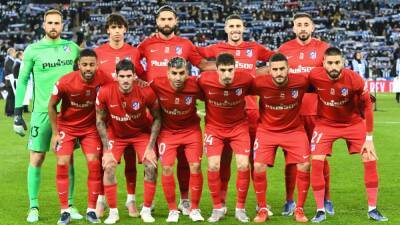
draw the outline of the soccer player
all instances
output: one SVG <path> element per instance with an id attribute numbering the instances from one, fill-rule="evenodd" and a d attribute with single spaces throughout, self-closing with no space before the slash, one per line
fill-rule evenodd
<path id="1" fill-rule="evenodd" d="M 48 104 L 51 94 L 54 85 L 59 78 L 73 70 L 73 64 L 79 53 L 79 48 L 74 42 L 66 40 L 60 38 L 61 32 L 63 28 L 63 20 L 62 15 L 59 11 L 51 9 L 45 13 L 43 27 L 45 31 L 45 37 L 36 43 L 29 45 L 24 52 L 24 57 L 22 65 L 20 69 L 16 92 L 15 112 L 14 123 L 14 129 L 17 134 L 24 136 L 27 128 L 22 116 L 23 106 L 23 102 L 31 72 L 33 77 L 34 87 L 33 110 L 31 118 L 28 146 L 30 153 L 30 161 L 28 169 L 28 192 L 30 203 L 30 207 L 27 218 L 27 222 L 35 222 L 39 220 L 39 208 L 38 197 L 41 178 L 41 167 L 44 161 L 46 152 L 49 150 L 52 133 L 51 126 L 48 115 Z M 69 204 L 71 208 L 71 215 L 72 219 L 81 219 L 83 218 L 74 206 L 72 201 L 74 181 L 73 168 L 74 167 L 70 166 L 70 179 Z"/>
<path id="2" fill-rule="evenodd" d="M 296 36 L 296 38 L 285 43 L 279 47 L 278 51 L 287 57 L 289 64 L 289 73 L 303 75 L 307 74 L 315 67 L 322 66 L 324 52 L 329 46 L 327 43 L 316 39 L 312 37 L 312 33 L 315 29 L 314 24 L 310 15 L 306 13 L 296 13 L 293 18 L 293 31 Z M 312 133 L 315 125 L 315 121 L 317 117 L 317 98 L 315 93 L 306 93 L 304 96 L 300 112 L 309 140 L 311 140 Z M 293 197 L 296 181 L 296 176 L 297 168 L 295 164 L 287 164 L 285 168 L 286 200 L 283 210 L 282 215 L 289 216 L 293 215 L 293 213 L 296 207 Z M 334 210 L 333 205 L 330 199 L 330 186 L 329 166 L 328 161 L 325 161 L 324 173 L 326 188 L 325 201 L 324 203 L 328 213 L 332 215 L 334 214 Z"/>
<path id="3" fill-rule="evenodd" d="M 310 73 L 309 78 L 311 84 L 315 89 L 318 96 L 318 112 L 319 118 L 316 124 L 311 141 L 312 166 L 311 177 L 311 183 L 317 207 L 317 212 L 311 222 L 320 222 L 326 219 L 324 204 L 325 187 L 324 172 L 325 160 L 327 156 L 332 155 L 332 145 L 337 139 L 342 138 L 346 140 L 348 150 L 350 154 L 360 154 L 364 167 L 364 179 L 368 200 L 368 217 L 377 221 L 387 221 L 388 219 L 379 213 L 377 206 L 378 183 L 377 164 L 377 156 L 374 145 L 372 133 L 373 129 L 373 118 L 372 105 L 368 91 L 364 89 L 364 81 L 356 72 L 344 68 L 344 59 L 340 50 L 335 47 L 331 47 L 326 50 L 324 56 L 323 67 L 314 68 Z"/>
<path id="4" fill-rule="evenodd" d="M 200 119 L 197 114 L 196 104 L 196 100 L 201 97 L 201 91 L 198 85 L 195 77 L 189 77 L 187 61 L 180 57 L 174 57 L 168 63 L 168 76 L 156 77 L 150 84 L 158 98 L 162 112 L 162 124 L 161 131 L 158 138 L 158 149 L 162 167 L 162 185 L 170 212 L 166 221 L 169 222 L 178 222 L 179 214 L 175 198 L 174 164 L 177 156 L 178 148 L 181 147 L 189 163 L 190 169 L 190 178 L 189 184 L 191 192 L 191 210 L 188 216 L 194 221 L 204 221 L 199 209 L 199 203 L 202 191 L 203 181 L 203 177 L 201 171 L 201 160 L 203 151 L 202 140 L 202 134 L 199 123 Z"/>
<path id="5" fill-rule="evenodd" d="M 101 153 L 101 142 L 97 132 L 95 121 L 95 102 L 97 90 L 100 86 L 113 81 L 113 79 L 97 69 L 97 57 L 95 51 L 88 49 L 81 51 L 78 61 L 79 70 L 70 73 L 64 76 L 56 83 L 49 103 L 48 112 L 52 130 L 51 148 L 56 152 L 57 158 L 56 183 L 59 198 L 61 205 L 61 217 L 57 224 L 67 224 L 71 221 L 70 211 L 68 203 L 68 190 L 69 184 L 68 169 L 72 154 L 74 150 L 74 145 L 78 139 L 86 157 L 88 169 L 88 197 L 87 220 L 92 223 L 100 223 L 95 212 L 96 200 L 101 187 L 101 169 L 99 157 Z M 61 111 L 57 114 L 57 106 L 61 102 Z"/>
<path id="6" fill-rule="evenodd" d="M 198 47 L 199 53 L 206 58 L 215 58 L 222 53 L 229 53 L 235 56 L 236 71 L 243 71 L 255 76 L 257 67 L 256 68 L 257 61 L 267 61 L 273 52 L 256 42 L 250 41 L 244 41 L 243 36 L 245 29 L 244 23 L 240 16 L 234 14 L 227 17 L 225 21 L 225 31 L 227 35 L 227 41 L 204 47 Z M 231 173 L 230 168 L 232 157 L 232 151 L 227 144 L 224 148 L 221 158 L 221 192 L 223 204 L 225 205 L 225 201 L 228 188 L 228 185 Z M 257 122 L 259 117 L 259 113 L 257 103 L 257 97 L 253 96 L 246 96 L 246 112 L 250 130 L 251 148 L 252 149 L 257 128 Z M 252 154 L 250 154 L 251 169 L 253 167 Z"/>
<path id="7" fill-rule="evenodd" d="M 119 220 L 119 216 L 117 206 L 117 184 L 115 172 L 117 164 L 126 148 L 132 146 L 128 150 L 134 149 L 137 155 L 139 161 L 143 162 L 145 168 L 144 187 L 144 205 L 140 213 L 142 220 L 147 223 L 156 221 L 151 214 L 151 206 L 155 193 L 157 173 L 156 174 L 157 160 L 154 149 L 161 124 L 161 117 L 157 97 L 149 86 L 143 87 L 139 86 L 136 80 L 134 66 L 130 60 L 123 59 L 116 64 L 117 82 L 101 87 L 98 94 L 96 102 L 96 124 L 103 146 L 103 156 L 102 163 L 104 171 L 104 176 L 103 180 L 105 195 L 110 208 L 110 212 L 108 218 L 103 222 L 107 224 L 114 224 Z M 154 120 L 152 125 L 147 116 L 147 110 L 149 110 Z M 105 120 L 108 119 L 107 128 Z"/>
<path id="8" fill-rule="evenodd" d="M 203 70 L 215 70 L 215 63 L 211 62 L 208 62 L 199 55 L 196 48 L 190 40 L 180 37 L 176 35 L 178 20 L 175 10 L 170 6 L 166 5 L 159 8 L 156 13 L 156 21 L 157 33 L 152 36 L 145 39 L 138 47 L 142 56 L 146 61 L 146 81 L 151 82 L 155 77 L 162 76 L 166 76 L 168 69 L 167 65 L 170 59 L 177 57 L 181 57 Z M 181 196 L 181 200 L 178 207 L 182 212 L 183 215 L 189 215 L 190 211 L 190 204 L 188 192 L 189 190 L 189 186 L 190 168 L 184 153 L 181 149 L 178 152 L 178 161 L 177 165 L 178 169 L 178 179 Z"/>
<path id="9" fill-rule="evenodd" d="M 115 79 L 116 79 L 116 73 L 115 71 L 116 65 L 120 60 L 125 59 L 131 60 L 134 64 L 136 73 L 141 78 L 144 74 L 144 70 L 140 63 L 140 53 L 138 49 L 126 43 L 124 39 L 126 31 L 128 30 L 128 24 L 125 18 L 119 14 L 113 13 L 107 17 L 105 28 L 109 37 L 109 41 L 106 43 L 94 49 L 97 53 L 99 65 L 99 69 L 105 72 Z M 134 217 L 138 217 L 139 215 L 136 205 L 136 200 L 135 195 L 137 171 L 136 170 L 136 160 L 134 152 L 135 151 L 129 150 L 124 152 L 126 185 L 127 191 L 127 197 L 125 205 L 127 207 L 129 216 Z M 104 193 L 101 193 L 98 198 L 96 210 L 98 215 L 102 216 L 106 205 L 105 200 Z"/>
<path id="10" fill-rule="evenodd" d="M 266 207 L 266 200 L 267 178 L 265 173 L 267 166 L 273 167 L 277 148 L 280 147 L 285 150 L 285 158 L 286 164 L 293 164 L 297 166 L 297 178 L 298 196 L 297 207 L 295 211 L 295 220 L 299 222 L 307 222 L 308 220 L 304 213 L 303 208 L 308 192 L 310 175 L 309 170 L 310 166 L 309 159 L 309 142 L 301 119 L 299 113 L 303 96 L 308 87 L 308 77 L 295 74 L 288 74 L 288 62 L 285 56 L 281 53 L 277 53 L 270 58 L 269 65 L 271 75 L 257 76 L 254 81 L 252 91 L 260 96 L 260 120 L 257 132 L 256 140 L 254 146 L 254 185 L 259 211 L 253 222 L 264 222 L 268 219 L 268 215 Z"/>
<path id="11" fill-rule="evenodd" d="M 228 53 L 223 53 L 216 58 L 217 71 L 209 71 L 201 73 L 199 80 L 199 84 L 205 96 L 206 108 L 206 120 L 204 142 L 205 150 L 208 161 L 208 184 L 213 203 L 212 216 L 207 220 L 210 222 L 216 222 L 223 219 L 226 209 L 222 206 L 221 189 L 220 168 L 221 156 L 224 144 L 228 142 L 236 156 L 237 174 L 237 181 L 236 185 L 237 197 L 235 216 L 240 222 L 248 222 L 249 219 L 245 211 L 245 205 L 250 179 L 249 161 L 250 147 L 249 129 L 245 109 L 245 98 L 251 86 L 253 79 L 252 75 L 239 71 L 235 71 L 235 61 L 234 56 Z"/>

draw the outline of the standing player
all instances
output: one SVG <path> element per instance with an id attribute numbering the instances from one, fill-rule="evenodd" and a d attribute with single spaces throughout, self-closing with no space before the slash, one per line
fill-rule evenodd
<path id="1" fill-rule="evenodd" d="M 297 165 L 297 178 L 298 196 L 297 207 L 295 211 L 295 220 L 299 222 L 307 222 L 308 220 L 304 214 L 303 207 L 308 193 L 310 176 L 309 169 L 310 165 L 309 160 L 309 142 L 304 127 L 303 123 L 299 115 L 300 108 L 303 96 L 308 87 L 308 77 L 295 74 L 288 74 L 288 63 L 286 58 L 282 53 L 277 53 L 270 58 L 270 75 L 256 77 L 253 87 L 253 92 L 260 96 L 260 122 L 258 127 L 254 150 L 254 184 L 259 210 L 254 222 L 265 222 L 268 217 L 266 206 L 266 199 L 267 179 L 265 171 L 267 166 L 273 166 L 277 147 L 284 148 L 286 164 L 293 164 Z"/>
<path id="2" fill-rule="evenodd" d="M 319 67 L 312 70 L 309 77 L 311 85 L 315 87 L 318 98 L 318 115 L 320 116 L 316 124 L 311 141 L 312 166 L 311 181 L 313 191 L 317 207 L 317 212 L 315 217 L 310 221 L 315 222 L 320 222 L 326 219 L 324 204 L 325 185 L 324 174 L 323 174 L 326 156 L 332 155 L 332 145 L 338 139 L 342 138 L 346 140 L 348 150 L 350 154 L 360 154 L 364 165 L 364 179 L 368 200 L 368 217 L 377 221 L 387 221 L 388 219 L 379 213 L 376 207 L 378 190 L 377 157 L 373 141 L 372 130 L 373 132 L 373 118 L 372 105 L 368 91 L 364 89 L 364 81 L 358 74 L 353 71 L 348 69 L 344 69 L 344 60 L 341 51 L 337 48 L 331 47 L 326 50 L 324 56 L 323 67 Z"/>
<path id="3" fill-rule="evenodd" d="M 208 62 L 199 55 L 196 48 L 190 40 L 180 37 L 176 35 L 178 19 L 175 10 L 171 7 L 167 5 L 158 9 L 156 13 L 156 21 L 157 33 L 154 35 L 144 40 L 138 47 L 141 53 L 141 56 L 146 59 L 146 81 L 151 82 L 155 77 L 164 76 L 167 74 L 169 60 L 175 57 L 181 57 L 203 70 L 215 69 L 215 63 Z M 188 199 L 190 170 L 187 160 L 183 151 L 179 149 L 178 154 L 178 179 L 181 196 L 181 200 L 179 207 L 182 211 L 183 215 L 188 215 L 190 211 L 190 202 Z"/>
<path id="4" fill-rule="evenodd" d="M 225 31 L 227 35 L 227 41 L 218 43 L 207 47 L 198 47 L 199 53 L 206 58 L 215 58 L 222 53 L 229 53 L 235 56 L 236 71 L 243 71 L 252 75 L 255 76 L 257 67 L 256 68 L 257 61 L 267 61 L 273 52 L 256 42 L 248 41 L 244 41 L 243 36 L 245 29 L 244 23 L 240 16 L 236 15 L 229 15 L 225 21 Z M 227 144 L 224 148 L 221 158 L 221 192 L 223 204 L 225 205 L 225 201 L 228 188 L 228 185 L 231 173 L 230 168 L 232 157 L 232 148 L 231 150 Z M 251 148 L 252 150 L 255 137 L 259 115 L 256 96 L 246 96 L 246 112 L 250 130 L 249 130 L 251 141 Z M 250 158 L 251 168 L 253 169 L 252 153 Z"/>
<path id="5" fill-rule="evenodd" d="M 72 71 L 74 62 L 79 53 L 79 48 L 74 42 L 66 40 L 60 38 L 61 32 L 63 28 L 63 21 L 62 14 L 56 10 L 49 10 L 44 15 L 44 22 L 43 27 L 46 34 L 44 38 L 38 42 L 30 45 L 25 49 L 23 63 L 20 69 L 16 92 L 14 127 L 15 132 L 24 137 L 27 128 L 22 116 L 23 106 L 23 102 L 28 81 L 32 72 L 34 88 L 33 108 L 28 146 L 30 153 L 30 161 L 28 169 L 28 191 L 30 203 L 30 207 L 27 219 L 28 222 L 35 222 L 39 220 L 39 209 L 38 196 L 41 179 L 41 167 L 46 153 L 49 149 L 52 132 L 48 114 L 48 104 L 54 84 L 62 76 Z M 73 188 L 74 184 L 73 168 L 71 165 L 70 170 L 70 179 L 69 204 L 71 208 L 71 215 L 72 219 L 82 219 L 82 217 L 72 205 Z"/>
<path id="6" fill-rule="evenodd" d="M 143 162 L 145 167 L 144 188 L 144 205 L 140 213 L 141 217 L 144 222 L 154 222 L 155 220 L 151 214 L 151 204 L 154 198 L 157 174 L 156 172 L 157 160 L 154 148 L 161 124 L 161 118 L 157 99 L 150 86 L 140 87 L 135 79 L 135 73 L 134 66 L 130 60 L 123 59 L 116 66 L 117 77 L 118 83 L 116 82 L 100 88 L 96 102 L 96 114 L 97 128 L 100 135 L 103 146 L 104 189 L 106 198 L 110 208 L 110 212 L 108 218 L 103 222 L 107 224 L 114 224 L 119 220 L 119 216 L 117 206 L 117 184 L 115 172 L 117 164 L 126 148 L 131 145 L 137 154 L 139 160 Z M 151 129 L 151 135 L 149 132 L 151 123 L 147 116 L 147 110 L 150 111 L 154 119 Z M 109 119 L 107 128 L 104 120 Z"/>
<path id="7" fill-rule="evenodd" d="M 113 13 L 107 17 L 105 28 L 109 37 L 109 42 L 102 45 L 95 49 L 94 49 L 98 55 L 99 69 L 103 71 L 111 77 L 116 78 L 116 73 L 115 71 L 116 65 L 120 60 L 125 59 L 131 60 L 134 64 L 136 73 L 140 78 L 145 74 L 140 63 L 140 54 L 138 49 L 126 43 L 124 39 L 126 31 L 128 30 L 128 24 L 124 17 L 118 14 Z M 135 193 L 136 183 L 136 177 L 137 173 L 136 168 L 136 160 L 134 152 L 130 150 L 124 152 L 125 166 L 125 171 L 127 194 L 126 205 L 130 217 L 138 217 L 139 215 L 136 205 Z M 104 192 L 99 195 L 96 209 L 98 215 L 102 216 L 104 212 L 105 204 Z"/>
<path id="8" fill-rule="evenodd" d="M 96 93 L 99 86 L 113 81 L 113 79 L 100 71 L 97 70 L 97 58 L 96 53 L 92 50 L 86 49 L 81 51 L 78 62 L 79 70 L 70 73 L 62 77 L 55 85 L 48 109 L 52 130 L 52 137 L 51 146 L 56 153 L 57 157 L 56 181 L 58 194 L 61 205 L 61 217 L 57 224 L 67 224 L 71 221 L 70 210 L 68 204 L 68 185 L 69 187 L 68 167 L 74 148 L 74 144 L 78 139 L 86 156 L 88 169 L 88 197 L 87 220 L 92 223 L 100 223 L 95 212 L 96 200 L 101 187 L 101 169 L 99 157 L 101 153 L 101 142 L 97 132 L 95 121 L 95 105 Z M 60 113 L 57 116 L 57 105 L 62 102 Z"/>
<path id="9" fill-rule="evenodd" d="M 194 221 L 204 221 L 199 209 L 199 203 L 202 191 L 203 181 L 203 177 L 201 172 L 202 144 L 202 135 L 199 123 L 201 119 L 197 116 L 196 101 L 201 96 L 201 90 L 196 81 L 197 77 L 188 77 L 188 66 L 186 60 L 179 57 L 175 57 L 170 60 L 168 64 L 168 76 L 161 76 L 154 79 L 151 85 L 159 100 L 163 118 L 161 130 L 158 139 L 158 147 L 161 163 L 163 167 L 162 176 L 162 184 L 165 196 L 170 210 L 167 222 L 178 222 L 179 216 L 175 196 L 174 166 L 177 155 L 178 148 L 181 147 L 189 163 L 190 169 L 190 178 L 189 184 L 191 192 L 191 210 L 188 216 Z"/>
<path id="10" fill-rule="evenodd" d="M 250 179 L 249 162 L 250 146 L 249 129 L 245 109 L 245 98 L 251 86 L 253 79 L 252 75 L 244 72 L 235 71 L 235 61 L 234 56 L 228 53 L 223 53 L 216 58 L 217 71 L 203 72 L 199 79 L 199 84 L 202 89 L 205 96 L 206 107 L 205 144 L 205 150 L 208 160 L 208 183 L 213 203 L 213 209 L 211 217 L 207 220 L 210 222 L 216 222 L 220 220 L 224 217 L 225 211 L 222 204 L 221 191 L 220 166 L 222 150 L 225 143 L 229 143 L 236 157 L 237 173 L 237 184 L 236 182 L 237 198 L 235 217 L 242 222 L 250 222 L 245 210 L 245 205 Z"/>
<path id="11" fill-rule="evenodd" d="M 311 16 L 306 13 L 297 13 L 293 18 L 293 31 L 296 35 L 296 38 L 281 45 L 278 51 L 287 57 L 289 64 L 289 73 L 303 75 L 307 74 L 315 67 L 322 66 L 324 52 L 329 46 L 327 43 L 311 37 L 314 30 L 314 25 Z M 314 129 L 317 112 L 317 96 L 313 93 L 306 93 L 304 96 L 300 114 L 304 122 L 305 130 L 310 141 Z M 283 208 L 282 214 L 287 216 L 292 215 L 296 206 L 293 197 L 295 186 L 297 169 L 295 164 L 287 164 L 285 170 L 286 196 L 286 202 Z M 328 213 L 332 215 L 334 214 L 333 204 L 330 200 L 330 182 L 328 161 L 325 161 L 325 168 L 324 172 L 326 188 L 325 201 L 325 207 Z"/>

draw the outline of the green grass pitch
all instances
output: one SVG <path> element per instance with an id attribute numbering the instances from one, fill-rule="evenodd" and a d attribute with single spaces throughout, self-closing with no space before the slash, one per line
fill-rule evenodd
<path id="1" fill-rule="evenodd" d="M 374 138 L 379 158 L 378 165 L 380 179 L 379 206 L 380 211 L 389 218 L 388 224 L 400 224 L 400 218 L 399 214 L 400 204 L 399 148 L 400 142 L 400 106 L 395 102 L 393 94 L 379 94 L 378 99 L 378 110 L 375 114 L 375 129 Z M 27 137 L 21 138 L 12 132 L 12 118 L 4 117 L 4 101 L 1 99 L 0 135 L 0 225 L 16 225 L 25 224 L 28 202 L 26 183 L 26 175 L 28 163 Z M 334 155 L 330 158 L 331 172 L 331 196 L 335 206 L 336 213 L 334 217 L 329 216 L 325 224 L 374 224 L 375 222 L 367 220 L 367 210 L 366 195 L 363 180 L 363 169 L 360 157 L 356 155 L 352 156 L 348 155 L 343 141 L 338 141 L 334 147 Z M 59 216 L 59 204 L 55 184 L 55 156 L 53 152 L 49 152 L 45 161 L 42 172 L 42 181 L 39 198 L 40 206 L 40 224 L 56 224 Z M 267 200 L 275 214 L 267 223 L 272 224 L 298 224 L 291 218 L 280 216 L 285 194 L 284 183 L 283 155 L 280 151 L 276 160 L 276 166 L 268 171 L 268 189 Z M 87 203 L 86 181 L 87 171 L 85 161 L 82 152 L 78 150 L 75 154 L 76 185 L 75 190 L 75 204 L 82 214 L 86 211 Z M 128 217 L 124 204 L 126 196 L 125 185 L 125 180 L 123 176 L 123 165 L 118 167 L 118 204 L 121 219 L 118 224 L 137 224 L 142 223 L 140 219 L 133 219 Z M 160 183 L 158 182 L 155 204 L 156 208 L 154 215 L 156 219 L 156 224 L 166 224 L 165 220 L 168 214 L 167 206 Z M 233 176 L 230 183 L 228 198 L 228 215 L 220 224 L 239 224 L 234 218 L 235 196 L 235 173 L 233 169 Z M 203 193 L 200 205 L 203 215 L 206 219 L 211 213 L 211 201 L 205 177 Z M 246 206 L 249 216 L 253 219 L 255 215 L 255 198 L 254 191 L 251 184 Z M 310 190 L 305 209 L 306 214 L 310 219 L 315 213 L 315 201 Z M 142 166 L 139 166 L 137 189 L 137 202 L 141 204 L 143 191 L 142 184 L 143 179 Z M 181 215 L 180 224 L 187 224 L 192 221 L 188 218 Z M 74 221 L 70 224 L 88 224 L 84 220 L 82 221 Z M 203 175 L 206 170 L 205 162 L 203 162 Z M 25 114 L 25 120 L 29 122 L 29 115 Z"/>

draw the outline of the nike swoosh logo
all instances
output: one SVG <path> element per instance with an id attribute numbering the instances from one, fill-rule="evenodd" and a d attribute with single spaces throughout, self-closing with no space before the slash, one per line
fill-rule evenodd
<path id="1" fill-rule="evenodd" d="M 245 153 L 251 152 L 250 151 L 250 149 L 246 150 L 245 149 Z"/>
<path id="2" fill-rule="evenodd" d="M 303 156 L 304 159 L 306 159 L 310 156 Z"/>
<path id="3" fill-rule="evenodd" d="M 66 194 L 66 192 L 58 192 L 59 196 L 60 195 Z"/>
<path id="4" fill-rule="evenodd" d="M 150 52 L 153 53 L 159 51 L 157 50 L 151 49 Z"/>
<path id="5" fill-rule="evenodd" d="M 103 60 L 99 62 L 101 63 L 99 64 L 103 64 L 109 61 L 107 60 Z"/>
<path id="6" fill-rule="evenodd" d="M 294 56 L 287 56 L 287 60 L 288 60 Z"/>
<path id="7" fill-rule="evenodd" d="M 273 96 L 264 96 L 264 99 L 269 99 L 275 97 Z"/>
<path id="8" fill-rule="evenodd" d="M 247 191 L 240 188 L 238 189 L 240 192 L 244 192 Z"/>
<path id="9" fill-rule="evenodd" d="M 71 97 L 79 96 L 81 94 L 71 94 Z"/>
<path id="10" fill-rule="evenodd" d="M 119 105 L 110 105 L 111 108 L 117 107 Z"/>
<path id="11" fill-rule="evenodd" d="M 160 98 L 161 101 L 165 101 L 169 99 L 166 98 Z"/>
<path id="12" fill-rule="evenodd" d="M 328 89 L 317 88 L 317 90 L 322 90 L 320 91 L 325 90 L 326 90 Z"/>
<path id="13" fill-rule="evenodd" d="M 215 92 L 208 91 L 210 92 L 207 94 L 212 95 L 218 94 Z"/>

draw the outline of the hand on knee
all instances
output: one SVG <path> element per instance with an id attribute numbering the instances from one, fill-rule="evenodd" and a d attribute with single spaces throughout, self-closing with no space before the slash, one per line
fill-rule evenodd
<path id="1" fill-rule="evenodd" d="M 260 173 L 265 172 L 266 168 L 266 165 L 264 164 L 259 163 L 255 163 L 254 166 L 254 170 L 256 173 Z"/>
<path id="2" fill-rule="evenodd" d="M 145 175 L 144 177 L 145 181 L 154 182 L 156 182 L 157 175 L 156 171 L 156 167 L 155 167 L 149 162 L 145 162 L 144 167 L 145 165 Z"/>
<path id="3" fill-rule="evenodd" d="M 305 163 L 301 163 L 297 164 L 297 169 L 304 172 L 309 172 L 310 170 L 310 163 L 308 162 L 303 162 Z"/>

